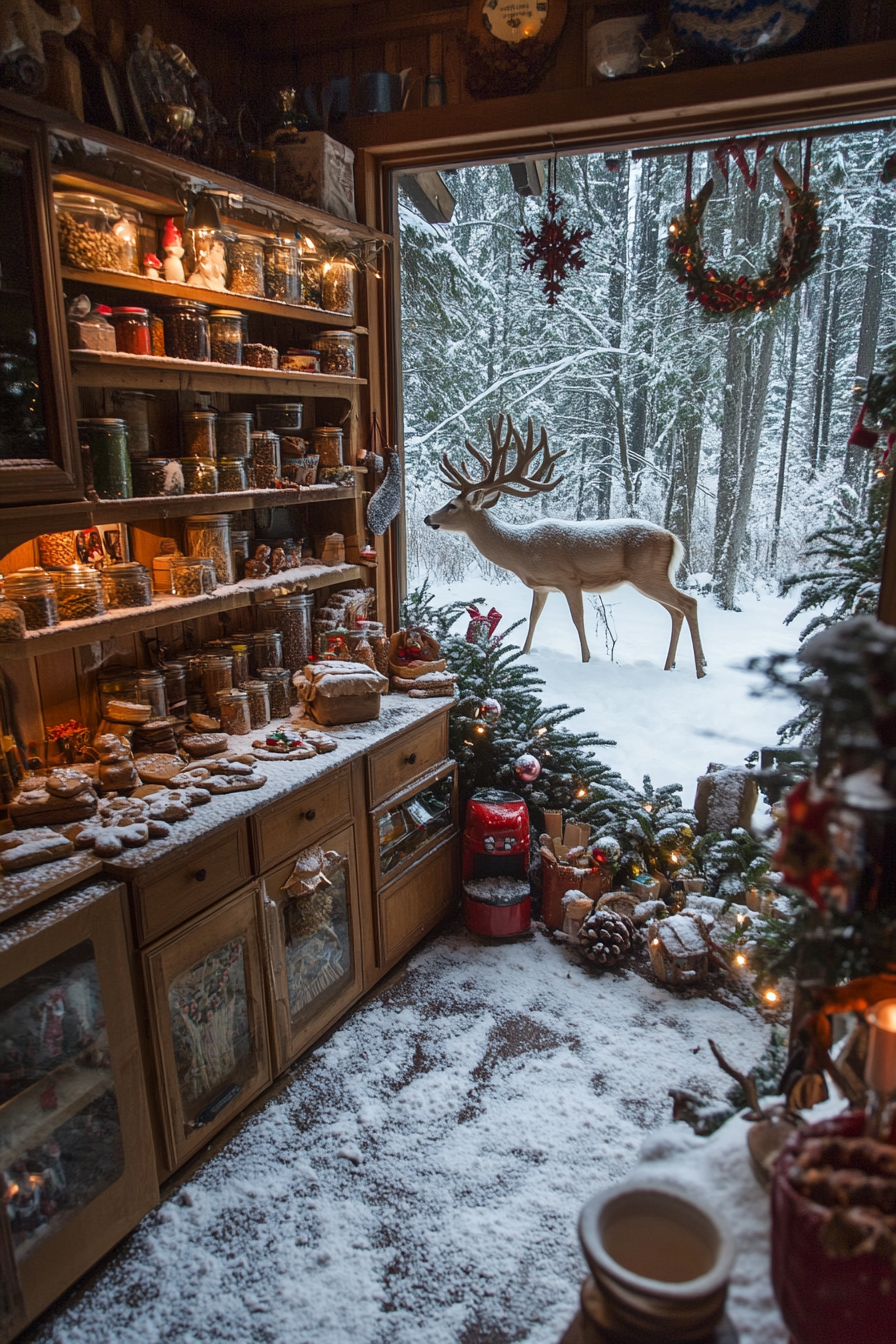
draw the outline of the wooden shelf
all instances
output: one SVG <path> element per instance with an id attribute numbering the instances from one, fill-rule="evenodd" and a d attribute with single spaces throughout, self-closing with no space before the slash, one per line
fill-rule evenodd
<path id="1" fill-rule="evenodd" d="M 6 1103 L 0 1110 L 0 1125 L 3 1137 L 0 1143 L 0 1165 L 7 1167 L 10 1162 L 41 1143 L 54 1131 L 115 1085 L 111 1068 L 87 1068 L 71 1062 L 60 1065 Z M 48 1111 L 43 1108 L 40 1098 L 52 1084 L 55 1090 L 56 1106 Z"/>
<path id="2" fill-rule="evenodd" d="M 259 369 L 238 365 L 225 365 L 208 362 L 106 352 L 71 350 L 70 355 L 73 383 L 77 386 L 106 387 L 122 387 L 159 390 L 224 392 L 269 395 L 301 394 L 319 397 L 352 398 L 355 389 L 366 384 L 366 379 Z"/>
<path id="3" fill-rule="evenodd" d="M 67 623 L 45 630 L 27 632 L 24 640 L 0 645 L 0 661 L 21 661 L 37 655 L 49 654 L 148 629 L 246 607 L 292 592 L 309 592 L 338 584 L 352 582 L 363 577 L 361 565 L 345 563 L 336 566 L 311 565 L 255 580 L 245 580 L 235 585 L 219 586 L 215 593 L 191 598 L 181 598 L 165 594 L 154 594 L 151 607 L 113 611 L 91 619 Z"/>
<path id="4" fill-rule="evenodd" d="M 84 271 L 73 267 L 62 266 L 61 273 L 64 280 L 74 281 L 83 285 L 126 290 L 159 297 L 187 298 L 213 306 L 235 309 L 249 313 L 256 313 L 321 326 L 330 326 L 367 333 L 365 328 L 355 328 L 353 314 L 338 314 L 317 308 L 236 294 L 229 291 L 214 291 L 182 284 L 151 280 L 145 277 L 128 273 Z"/>

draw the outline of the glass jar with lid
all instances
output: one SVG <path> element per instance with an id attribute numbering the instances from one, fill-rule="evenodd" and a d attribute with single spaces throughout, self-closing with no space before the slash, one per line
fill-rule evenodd
<path id="1" fill-rule="evenodd" d="M 151 450 L 152 439 L 149 426 L 149 405 L 155 401 L 155 396 L 151 393 L 135 390 L 123 389 L 113 392 L 112 397 L 113 406 L 116 412 L 126 423 L 128 452 L 132 462 L 138 458 L 146 458 L 152 455 Z"/>
<path id="2" fill-rule="evenodd" d="M 291 675 L 288 669 L 281 667 L 258 667 L 258 679 L 264 682 L 268 688 L 270 711 L 270 718 L 275 719 L 281 719 L 290 717 L 291 696 Z"/>
<path id="3" fill-rule="evenodd" d="M 141 307 L 112 307 L 111 318 L 115 331 L 117 352 L 135 355 L 152 355 L 152 342 L 149 310 Z"/>
<path id="4" fill-rule="evenodd" d="M 181 466 L 184 479 L 184 493 L 189 494 L 215 494 L 218 490 L 218 474 L 215 462 L 211 457 L 182 457 Z"/>
<path id="5" fill-rule="evenodd" d="M 5 597 L 21 609 L 27 630 L 38 630 L 55 626 L 58 622 L 58 612 L 54 585 L 51 576 L 40 567 L 28 567 L 7 575 L 5 582 Z"/>
<path id="6" fill-rule="evenodd" d="M 320 255 L 316 250 L 312 240 L 303 237 L 301 244 L 300 278 L 301 282 L 301 301 L 304 306 L 319 308 L 322 306 L 322 263 Z"/>
<path id="7" fill-rule="evenodd" d="M 137 684 L 140 673 L 136 668 L 120 667 L 101 672 L 97 675 L 97 691 L 100 704 L 100 714 L 103 719 L 109 718 L 108 705 L 109 700 L 131 702 L 137 702 Z"/>
<path id="8" fill-rule="evenodd" d="M 104 567 L 102 574 L 102 584 L 103 596 L 107 609 L 111 610 L 127 608 L 150 607 L 152 600 L 151 572 L 138 562 L 125 562 Z"/>
<path id="9" fill-rule="evenodd" d="M 347 315 L 352 315 L 354 308 L 354 267 L 350 262 L 343 260 L 331 260 L 323 263 L 321 274 L 321 306 L 324 310 Z"/>
<path id="10" fill-rule="evenodd" d="M 234 688 L 228 691 L 224 690 L 218 692 L 218 709 L 222 732 L 238 736 L 248 734 L 251 730 L 251 724 L 248 701 L 248 695 L 245 690 Z"/>
<path id="11" fill-rule="evenodd" d="M 265 293 L 267 298 L 294 303 L 299 303 L 300 290 L 297 247 L 295 240 L 288 238 L 277 238 L 266 242 L 264 248 L 264 265 Z"/>
<path id="12" fill-rule="evenodd" d="M 270 720 L 270 702 L 267 683 L 258 679 L 251 679 L 244 684 L 243 689 L 247 695 L 250 724 L 250 730 L 256 730 L 265 727 Z"/>
<path id="13" fill-rule="evenodd" d="M 78 555 L 76 543 L 76 534 L 71 532 L 41 534 L 37 537 L 38 555 L 40 566 L 53 569 L 64 568 L 78 563 Z"/>
<path id="14" fill-rule="evenodd" d="M 273 627 L 260 630 L 246 637 L 250 658 L 250 672 L 255 676 L 260 667 L 277 667 L 282 666 L 282 637 L 279 629 Z M 263 611 L 263 606 L 256 609 L 259 613 Z"/>
<path id="15" fill-rule="evenodd" d="M 252 534 L 248 530 L 231 526 L 231 544 L 234 566 L 235 581 L 238 582 L 245 578 L 245 565 L 252 552 Z"/>
<path id="16" fill-rule="evenodd" d="M 243 458 L 221 457 L 218 462 L 218 469 L 219 491 L 224 492 L 234 492 L 247 490 L 246 462 Z"/>
<path id="17" fill-rule="evenodd" d="M 136 693 L 139 703 L 150 704 L 153 718 L 163 718 L 167 716 L 167 701 L 164 676 L 161 671 L 154 669 L 141 669 L 138 675 Z"/>
<path id="18" fill-rule="evenodd" d="M 190 556 L 207 558 L 213 561 L 218 582 L 222 584 L 234 584 L 234 574 L 230 530 L 230 516 L 225 514 L 188 517 L 185 521 L 185 551 Z"/>
<path id="19" fill-rule="evenodd" d="M 248 645 L 244 642 L 232 643 L 231 650 L 233 665 L 233 681 L 235 686 L 243 686 L 250 676 Z"/>
<path id="20" fill-rule="evenodd" d="M 173 593 L 180 597 L 195 597 L 215 591 L 218 584 L 213 560 L 205 557 L 187 556 L 172 557 L 171 570 L 171 584 Z"/>
<path id="21" fill-rule="evenodd" d="M 103 614 L 104 606 L 100 573 L 90 565 L 75 564 L 55 572 L 53 576 L 55 587 L 59 620 L 64 622 L 91 618 Z"/>
<path id="22" fill-rule="evenodd" d="M 161 664 L 161 670 L 165 683 L 165 690 L 168 714 L 179 719 L 186 719 L 186 666 L 184 661 L 179 659 L 172 659 Z"/>
<path id="23" fill-rule="evenodd" d="M 219 415 L 216 424 L 216 444 L 218 453 L 223 457 L 238 458 L 248 458 L 251 453 L 251 435 L 253 428 L 253 414 L 246 412 L 232 412 Z"/>
<path id="24" fill-rule="evenodd" d="M 207 362 L 209 358 L 208 305 L 188 299 L 167 299 L 162 314 L 164 325 L 165 349 L 168 358 Z"/>
<path id="25" fill-rule="evenodd" d="M 183 495 L 185 487 L 183 470 L 181 460 L 177 458 L 146 457 L 132 460 L 131 465 L 134 494 L 137 497 L 166 497 Z"/>
<path id="26" fill-rule="evenodd" d="M 299 671 L 306 665 L 312 652 L 313 635 L 311 622 L 314 605 L 312 594 L 293 594 L 275 599 L 271 604 L 264 604 L 265 612 L 264 620 L 276 625 L 281 634 L 283 651 L 282 664 L 291 672 Z"/>
<path id="27" fill-rule="evenodd" d="M 205 654 L 202 660 L 202 684 L 211 713 L 217 713 L 219 708 L 218 697 L 220 693 L 232 690 L 232 657 L 228 654 Z"/>
<path id="28" fill-rule="evenodd" d="M 122 271 L 126 269 L 122 242 L 113 232 L 113 224 L 121 218 L 121 211 L 117 204 L 105 198 L 77 192 L 56 192 L 54 196 L 61 259 L 64 265 L 88 271 Z"/>
<path id="29" fill-rule="evenodd" d="M 254 485 L 256 489 L 274 489 L 281 473 L 279 436 L 268 430 L 253 432 L 251 436 L 252 446 L 252 462 Z"/>
<path id="30" fill-rule="evenodd" d="M 343 432 L 340 427 L 322 426 L 312 430 L 312 453 L 318 456 L 320 467 L 330 467 L 342 465 L 343 459 Z"/>
<path id="31" fill-rule="evenodd" d="M 24 639 L 26 630 L 25 617 L 21 608 L 4 597 L 0 597 L 0 643 L 12 642 Z"/>
<path id="32" fill-rule="evenodd" d="M 303 403 L 301 401 L 289 402 L 263 403 L 256 407 L 258 430 L 268 430 L 281 433 L 288 429 L 301 430 L 303 415 Z"/>
<path id="33" fill-rule="evenodd" d="M 133 497 L 126 421 L 116 418 L 97 417 L 81 419 L 77 421 L 82 450 L 82 457 L 86 458 L 94 489 L 102 499 L 125 499 Z"/>
<path id="34" fill-rule="evenodd" d="M 181 436 L 184 456 L 195 456 L 215 459 L 217 455 L 216 434 L 217 411 L 197 406 L 193 411 L 184 412 L 181 417 Z"/>
<path id="35" fill-rule="evenodd" d="M 139 231 L 138 227 L 139 217 L 132 211 L 125 209 L 121 209 L 119 218 L 112 226 L 112 234 L 118 240 L 121 250 L 121 268 L 127 272 L 139 275 L 141 271 L 139 253 Z"/>
<path id="36" fill-rule="evenodd" d="M 386 677 L 390 677 L 389 662 L 389 655 L 390 641 L 383 624 L 376 621 L 360 621 L 359 626 L 365 633 L 373 652 L 376 670 Z"/>
<path id="37" fill-rule="evenodd" d="M 230 273 L 229 291 L 245 296 L 265 297 L 264 248 L 262 241 L 253 234 L 237 233 L 229 242 L 227 248 L 227 257 Z"/>
<path id="38" fill-rule="evenodd" d="M 358 337 L 354 332 L 336 330 L 320 334 L 313 343 L 314 348 L 319 351 L 321 363 L 321 373 L 327 375 L 354 378 L 357 374 L 357 349 Z"/>
<path id="39" fill-rule="evenodd" d="M 212 309 L 209 318 L 209 335 L 211 360 L 220 364 L 238 365 L 242 364 L 242 354 L 243 334 L 242 313 L 236 310 L 224 309 Z"/>

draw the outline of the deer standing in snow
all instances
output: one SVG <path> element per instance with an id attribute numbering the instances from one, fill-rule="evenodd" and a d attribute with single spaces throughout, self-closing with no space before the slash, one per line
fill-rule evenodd
<path id="1" fill-rule="evenodd" d="M 644 520 L 574 521 L 547 519 L 526 525 L 502 524 L 488 512 L 504 494 L 518 499 L 553 490 L 563 478 L 553 478 L 554 466 L 563 453 L 550 453 L 545 428 L 535 446 L 531 417 L 525 446 L 509 415 L 506 419 L 507 430 L 502 442 L 505 417 L 500 414 L 495 425 L 490 418 L 491 460 L 466 440 L 466 448 L 483 470 L 479 479 L 472 479 L 464 461 L 458 469 L 442 454 L 442 476 L 459 494 L 424 520 L 432 528 L 465 533 L 484 557 L 515 574 L 534 593 L 524 653 L 530 650 L 537 622 L 550 592 L 563 592 L 579 636 L 583 663 L 591 660 L 584 627 L 583 592 L 605 593 L 627 582 L 666 609 L 672 619 L 672 634 L 664 670 L 673 668 L 682 622 L 688 620 L 698 678 L 705 675 L 695 598 L 678 590 L 672 582 L 684 550 L 678 538 L 664 528 Z"/>

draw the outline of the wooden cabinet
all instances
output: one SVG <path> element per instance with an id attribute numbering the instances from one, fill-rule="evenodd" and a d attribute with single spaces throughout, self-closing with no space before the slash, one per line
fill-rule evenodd
<path id="1" fill-rule="evenodd" d="M 18 1285 L 6 1283 L 0 1306 L 0 1339 L 34 1317 L 119 1240 L 159 1198 L 133 1002 L 123 912 L 124 887 L 108 880 L 92 884 L 5 924 L 0 932 L 0 1168 L 4 1189 L 0 1264 L 14 1265 Z M 22 1317 L 14 1324 L 17 1305 Z"/>
<path id="2" fill-rule="evenodd" d="M 275 1072 L 281 1072 L 357 998 L 363 989 L 360 928 L 359 881 L 353 828 L 349 826 L 326 836 L 320 845 L 302 851 L 268 873 L 261 882 L 261 897 L 264 914 L 272 1024 L 272 1042 Z M 297 858 L 301 858 L 306 877 L 289 888 L 284 885 L 294 878 Z"/>
<path id="3" fill-rule="evenodd" d="M 352 799 L 348 769 L 338 768 L 323 778 L 295 791 L 285 801 L 257 813 L 251 820 L 253 842 L 257 871 L 262 871 L 314 842 L 341 825 L 352 822 Z"/>
<path id="4" fill-rule="evenodd" d="M 457 847 L 453 837 L 449 837 L 376 895 L 377 955 L 379 968 L 386 968 L 409 951 L 428 932 L 456 906 L 458 895 L 458 862 Z"/>
<path id="5" fill-rule="evenodd" d="M 443 714 L 410 730 L 382 746 L 371 750 L 368 756 L 368 780 L 370 803 L 374 806 L 394 794 L 444 760 L 448 753 L 448 735 L 447 714 Z"/>
<path id="6" fill-rule="evenodd" d="M 456 832 L 457 810 L 456 764 L 448 761 L 371 812 L 371 842 L 374 884 L 378 889 L 418 861 L 425 852 L 447 836 Z"/>
<path id="7" fill-rule="evenodd" d="M 174 1170 L 234 1116 L 271 1080 L 265 1005 L 257 887 L 253 884 L 193 919 L 143 954 L 144 975 L 150 1010 L 150 1025 L 168 1171 Z"/>
<path id="8" fill-rule="evenodd" d="M 138 942 L 142 946 L 154 940 L 248 881 L 251 871 L 246 823 L 241 821 L 192 847 L 186 856 L 182 854 L 172 863 L 163 867 L 154 865 L 145 877 L 138 873 L 133 883 L 135 924 Z"/>

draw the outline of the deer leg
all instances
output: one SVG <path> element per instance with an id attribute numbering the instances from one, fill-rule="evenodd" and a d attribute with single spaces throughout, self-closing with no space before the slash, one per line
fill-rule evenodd
<path id="1" fill-rule="evenodd" d="M 696 600 L 690 595 L 677 590 L 668 578 L 658 576 L 636 582 L 632 580 L 633 585 L 646 596 L 656 601 L 672 613 L 677 610 L 679 627 L 683 619 L 687 620 L 692 641 L 697 675 L 698 679 L 705 676 L 705 662 L 699 632 Z M 669 653 L 673 653 L 677 639 L 674 632 L 675 616 L 673 614 L 673 643 Z M 667 659 L 667 670 L 671 665 Z"/>
<path id="2" fill-rule="evenodd" d="M 674 666 L 680 634 L 684 618 L 682 611 L 663 603 L 670 616 L 672 624 L 671 639 L 664 670 L 671 670 Z"/>
<path id="3" fill-rule="evenodd" d="M 526 640 L 522 650 L 525 654 L 530 652 L 536 626 L 547 599 L 548 590 L 534 589 L 528 631 Z"/>
<path id="4" fill-rule="evenodd" d="M 588 647 L 585 631 L 583 601 L 582 591 L 579 587 L 564 591 L 572 618 L 579 636 L 583 664 L 590 661 L 590 651 Z"/>

